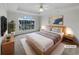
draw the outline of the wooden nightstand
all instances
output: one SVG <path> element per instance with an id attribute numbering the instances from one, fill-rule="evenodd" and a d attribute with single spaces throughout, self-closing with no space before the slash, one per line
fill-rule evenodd
<path id="1" fill-rule="evenodd" d="M 76 43 L 75 39 L 76 40 L 75 36 L 64 35 L 63 38 L 63 42 L 69 44 L 76 44 Z"/>
<path id="2" fill-rule="evenodd" d="M 14 35 L 11 35 L 10 41 L 8 42 L 4 41 L 7 39 L 3 39 L 1 46 L 1 54 L 4 55 L 13 55 L 14 53 Z"/>

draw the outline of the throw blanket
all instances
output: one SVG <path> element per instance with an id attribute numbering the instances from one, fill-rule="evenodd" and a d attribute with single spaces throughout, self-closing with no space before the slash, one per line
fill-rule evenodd
<path id="1" fill-rule="evenodd" d="M 54 42 L 54 44 L 59 41 L 59 40 L 61 37 L 59 34 L 55 33 L 53 33 L 45 31 L 41 31 L 36 33 L 39 34 L 48 38 L 52 39 Z"/>

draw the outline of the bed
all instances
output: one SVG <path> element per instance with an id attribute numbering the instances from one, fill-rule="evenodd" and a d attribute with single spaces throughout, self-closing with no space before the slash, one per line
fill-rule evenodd
<path id="1" fill-rule="evenodd" d="M 61 43 L 63 35 L 63 33 L 58 33 L 50 31 L 38 31 L 40 32 L 36 32 L 28 34 L 27 33 L 26 39 L 27 37 L 27 42 L 32 48 L 36 53 L 36 54 L 43 55 L 47 55 L 51 54 L 52 51 Z"/>
<path id="2" fill-rule="evenodd" d="M 43 30 L 41 31 L 28 34 L 27 33 L 26 39 L 27 37 L 27 42 L 30 46 L 30 48 L 31 46 L 33 50 L 38 54 L 48 55 L 49 54 L 60 44 L 63 39 L 62 40 L 64 33 L 63 35 L 64 31 L 64 26 L 54 25 L 56 26 L 52 26 L 52 30 L 51 31 L 47 30 Z"/>

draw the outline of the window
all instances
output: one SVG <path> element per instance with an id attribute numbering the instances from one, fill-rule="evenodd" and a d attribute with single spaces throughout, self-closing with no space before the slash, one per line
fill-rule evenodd
<path id="1" fill-rule="evenodd" d="M 35 23 L 34 19 L 30 16 L 25 16 L 20 18 L 19 19 L 19 30 L 27 30 L 34 29 L 34 23 Z"/>

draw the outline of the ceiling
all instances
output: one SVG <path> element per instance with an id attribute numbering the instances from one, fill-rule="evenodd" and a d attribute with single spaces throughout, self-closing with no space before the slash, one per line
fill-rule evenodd
<path id="1" fill-rule="evenodd" d="M 7 10 L 14 11 L 27 12 L 35 14 L 40 14 L 39 10 L 40 6 L 40 3 L 0 3 L 0 8 L 5 8 Z M 52 11 L 52 13 L 55 12 L 63 11 L 72 9 L 77 8 L 79 8 L 79 3 L 43 3 L 44 12 L 40 13 L 42 14 L 46 13 L 45 14 L 49 12 L 51 13 Z"/>

